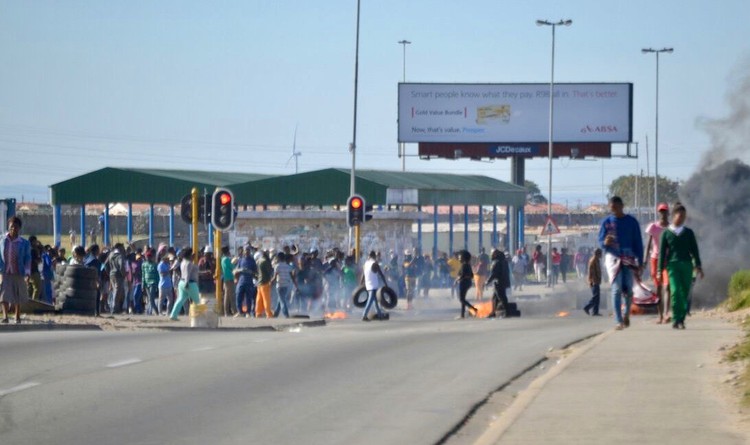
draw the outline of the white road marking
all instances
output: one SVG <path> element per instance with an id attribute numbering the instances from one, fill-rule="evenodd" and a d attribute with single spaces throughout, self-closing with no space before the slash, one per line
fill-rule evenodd
<path id="1" fill-rule="evenodd" d="M 40 385 L 40 383 L 34 382 L 28 382 L 11 388 L 0 390 L 0 398 L 10 394 L 14 393 Z"/>
<path id="2" fill-rule="evenodd" d="M 116 368 L 130 365 L 135 364 L 142 362 L 142 360 L 137 358 L 132 358 L 134 359 L 127 359 L 122 361 L 111 363 L 106 365 L 107 368 Z"/>
<path id="3" fill-rule="evenodd" d="M 204 346 L 206 347 L 201 347 L 193 349 L 192 351 L 195 352 L 201 352 L 208 351 L 216 349 L 214 346 Z"/>

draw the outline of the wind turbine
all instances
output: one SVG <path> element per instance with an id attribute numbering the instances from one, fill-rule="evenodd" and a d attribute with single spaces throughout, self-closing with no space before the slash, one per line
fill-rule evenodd
<path id="1" fill-rule="evenodd" d="M 296 149 L 297 125 L 295 125 L 294 138 L 293 142 L 292 153 L 286 164 L 287 167 L 289 163 L 293 158 L 295 162 L 295 174 L 299 173 L 298 172 L 298 160 L 302 153 L 297 151 Z"/>

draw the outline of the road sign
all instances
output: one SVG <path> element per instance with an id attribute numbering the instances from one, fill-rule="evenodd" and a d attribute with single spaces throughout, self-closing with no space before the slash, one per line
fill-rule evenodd
<path id="1" fill-rule="evenodd" d="M 560 230 L 554 220 L 551 216 L 549 216 L 546 221 L 543 227 L 541 235 L 543 236 L 546 235 L 553 235 L 561 233 Z"/>

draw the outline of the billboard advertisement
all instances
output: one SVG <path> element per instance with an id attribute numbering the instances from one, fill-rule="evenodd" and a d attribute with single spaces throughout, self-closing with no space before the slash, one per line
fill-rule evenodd
<path id="1" fill-rule="evenodd" d="M 432 142 L 441 143 L 523 143 L 548 141 L 549 135 L 549 84 L 436 84 L 400 83 L 398 89 L 398 141 L 406 143 Z M 561 83 L 554 86 L 554 142 L 589 142 L 627 143 L 632 141 L 632 83 Z"/>

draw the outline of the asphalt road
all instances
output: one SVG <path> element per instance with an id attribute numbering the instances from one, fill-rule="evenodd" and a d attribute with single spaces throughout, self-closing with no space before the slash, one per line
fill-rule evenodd
<path id="1" fill-rule="evenodd" d="M 293 332 L 25 332 L 0 334 L 0 444 L 15 444 L 365 444 L 434 444 L 465 416 L 472 406 L 506 381 L 544 356 L 549 347 L 559 347 L 610 327 L 606 317 L 532 318 L 501 320 L 442 320 L 434 313 L 429 317 L 395 317 L 391 321 L 365 323 L 351 319 Z"/>

